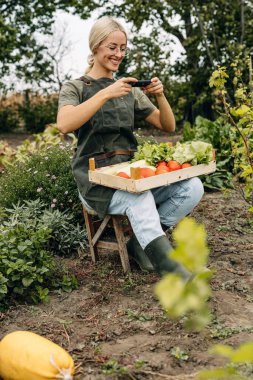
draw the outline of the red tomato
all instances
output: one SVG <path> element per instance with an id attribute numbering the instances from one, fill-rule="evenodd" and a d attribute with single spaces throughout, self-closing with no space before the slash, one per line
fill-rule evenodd
<path id="1" fill-rule="evenodd" d="M 180 163 L 174 160 L 170 160 L 167 164 L 167 166 L 169 169 L 169 171 L 173 171 L 181 169 L 181 167 Z"/>
<path id="2" fill-rule="evenodd" d="M 169 167 L 168 169 L 167 165 L 161 165 L 159 166 L 158 166 L 156 170 L 162 170 L 168 172 L 169 172 Z"/>
<path id="3" fill-rule="evenodd" d="M 155 173 L 156 175 L 168 173 L 169 172 L 168 168 L 167 168 L 163 166 L 159 167 L 158 167 Z"/>
<path id="4" fill-rule="evenodd" d="M 117 173 L 117 175 L 118 176 L 129 179 L 131 178 L 129 175 L 124 172 L 121 172 Z"/>
<path id="5" fill-rule="evenodd" d="M 190 163 L 186 162 L 184 163 L 183 163 L 181 167 L 182 169 L 185 168 L 192 167 L 192 165 Z"/>
<path id="6" fill-rule="evenodd" d="M 142 178 L 146 178 L 152 176 L 156 175 L 155 174 L 155 171 L 154 170 L 150 168 L 147 168 L 143 167 L 145 168 L 140 168 L 140 173 Z"/>
<path id="7" fill-rule="evenodd" d="M 156 167 L 165 166 L 167 166 L 167 163 L 164 161 L 159 161 L 158 163 L 157 161 Z"/>

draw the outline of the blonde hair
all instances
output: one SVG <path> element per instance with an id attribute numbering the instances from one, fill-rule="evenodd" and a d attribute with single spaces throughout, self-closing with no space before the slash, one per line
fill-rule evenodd
<path id="1" fill-rule="evenodd" d="M 89 55 L 87 60 L 89 65 L 85 71 L 85 73 L 88 73 L 91 69 L 94 63 L 94 53 L 95 51 L 100 45 L 108 36 L 111 33 L 115 31 L 120 31 L 124 33 L 127 39 L 127 35 L 126 31 L 122 25 L 115 19 L 109 16 L 104 16 L 96 21 L 94 25 L 92 27 L 89 36 L 89 47 L 91 52 Z"/>

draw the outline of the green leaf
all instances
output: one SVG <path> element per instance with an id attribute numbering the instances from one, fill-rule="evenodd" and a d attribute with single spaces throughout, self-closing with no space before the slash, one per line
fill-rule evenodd
<path id="1" fill-rule="evenodd" d="M 236 116 L 241 118 L 250 111 L 250 107 L 249 107 L 244 104 L 243 104 L 239 107 L 235 108 L 231 108 L 230 111 L 233 116 Z"/>
<path id="2" fill-rule="evenodd" d="M 186 218 L 178 224 L 173 234 L 176 242 L 176 249 L 170 254 L 173 258 L 197 273 L 190 282 L 185 283 L 182 278 L 174 273 L 167 274 L 155 285 L 155 293 L 166 312 L 170 317 L 175 318 L 181 317 L 193 311 L 191 318 L 186 321 L 189 327 L 193 327 L 197 330 L 203 328 L 209 320 L 210 314 L 206 302 L 212 293 L 208 282 L 213 273 L 204 267 L 207 261 L 208 251 L 205 239 L 206 235 L 203 226 L 197 224 L 193 219 Z"/>
<path id="3" fill-rule="evenodd" d="M 17 248 L 20 252 L 24 252 L 26 250 L 27 246 L 23 245 L 18 245 Z"/>
<path id="4" fill-rule="evenodd" d="M 253 363 L 253 342 L 248 342 L 243 344 L 240 347 L 234 351 L 231 357 L 231 360 L 235 363 Z"/>
<path id="5" fill-rule="evenodd" d="M 23 278 L 22 280 L 22 284 L 25 285 L 23 286 L 27 288 L 28 287 L 33 283 L 34 279 L 32 278 Z"/>
<path id="6" fill-rule="evenodd" d="M 203 225 L 198 225 L 193 219 L 189 218 L 184 218 L 173 232 L 173 236 L 175 240 L 176 244 L 176 249 L 171 253 L 171 257 L 185 266 L 191 271 L 195 273 L 200 272 L 206 265 L 209 252 L 206 242 L 206 234 L 205 229 Z"/>
<path id="7" fill-rule="evenodd" d="M 218 344 L 220 345 L 216 345 L 211 348 L 210 352 L 213 353 L 223 356 L 228 357 L 226 358 L 231 358 L 233 353 L 233 349 L 230 346 L 226 345 Z"/>
<path id="8" fill-rule="evenodd" d="M 8 290 L 7 285 L 3 284 L 0 284 L 0 294 L 7 294 Z"/>
<path id="9" fill-rule="evenodd" d="M 230 380 L 237 379 L 232 375 L 236 375 L 237 374 L 237 370 L 235 368 L 227 367 L 229 368 L 224 368 L 220 367 L 222 368 L 218 368 L 211 370 L 204 370 L 200 372 L 197 376 L 198 379 L 201 380 Z M 236 378 L 239 380 L 239 377 Z"/>

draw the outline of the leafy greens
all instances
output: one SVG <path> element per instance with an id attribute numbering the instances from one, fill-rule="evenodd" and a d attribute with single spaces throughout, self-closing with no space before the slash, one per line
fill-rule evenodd
<path id="1" fill-rule="evenodd" d="M 212 159 L 212 145 L 208 143 L 201 141 L 190 141 L 183 143 L 178 142 L 174 147 L 169 143 L 152 144 L 147 142 L 142 145 L 139 145 L 133 157 L 133 161 L 137 161 L 143 159 L 150 165 L 155 166 L 157 162 L 161 161 L 165 161 L 167 162 L 173 159 L 177 161 L 181 164 L 188 162 L 193 165 L 202 164 L 208 164 Z"/>

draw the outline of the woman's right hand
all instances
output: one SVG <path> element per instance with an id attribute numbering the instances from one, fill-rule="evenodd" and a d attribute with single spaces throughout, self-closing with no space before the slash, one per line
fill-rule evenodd
<path id="1" fill-rule="evenodd" d="M 121 97 L 127 95 L 132 90 L 132 86 L 128 83 L 131 82 L 135 82 L 138 80 L 135 78 L 131 77 L 127 77 L 125 78 L 121 78 L 111 85 L 102 90 L 106 95 L 108 98 L 108 99 Z"/>

